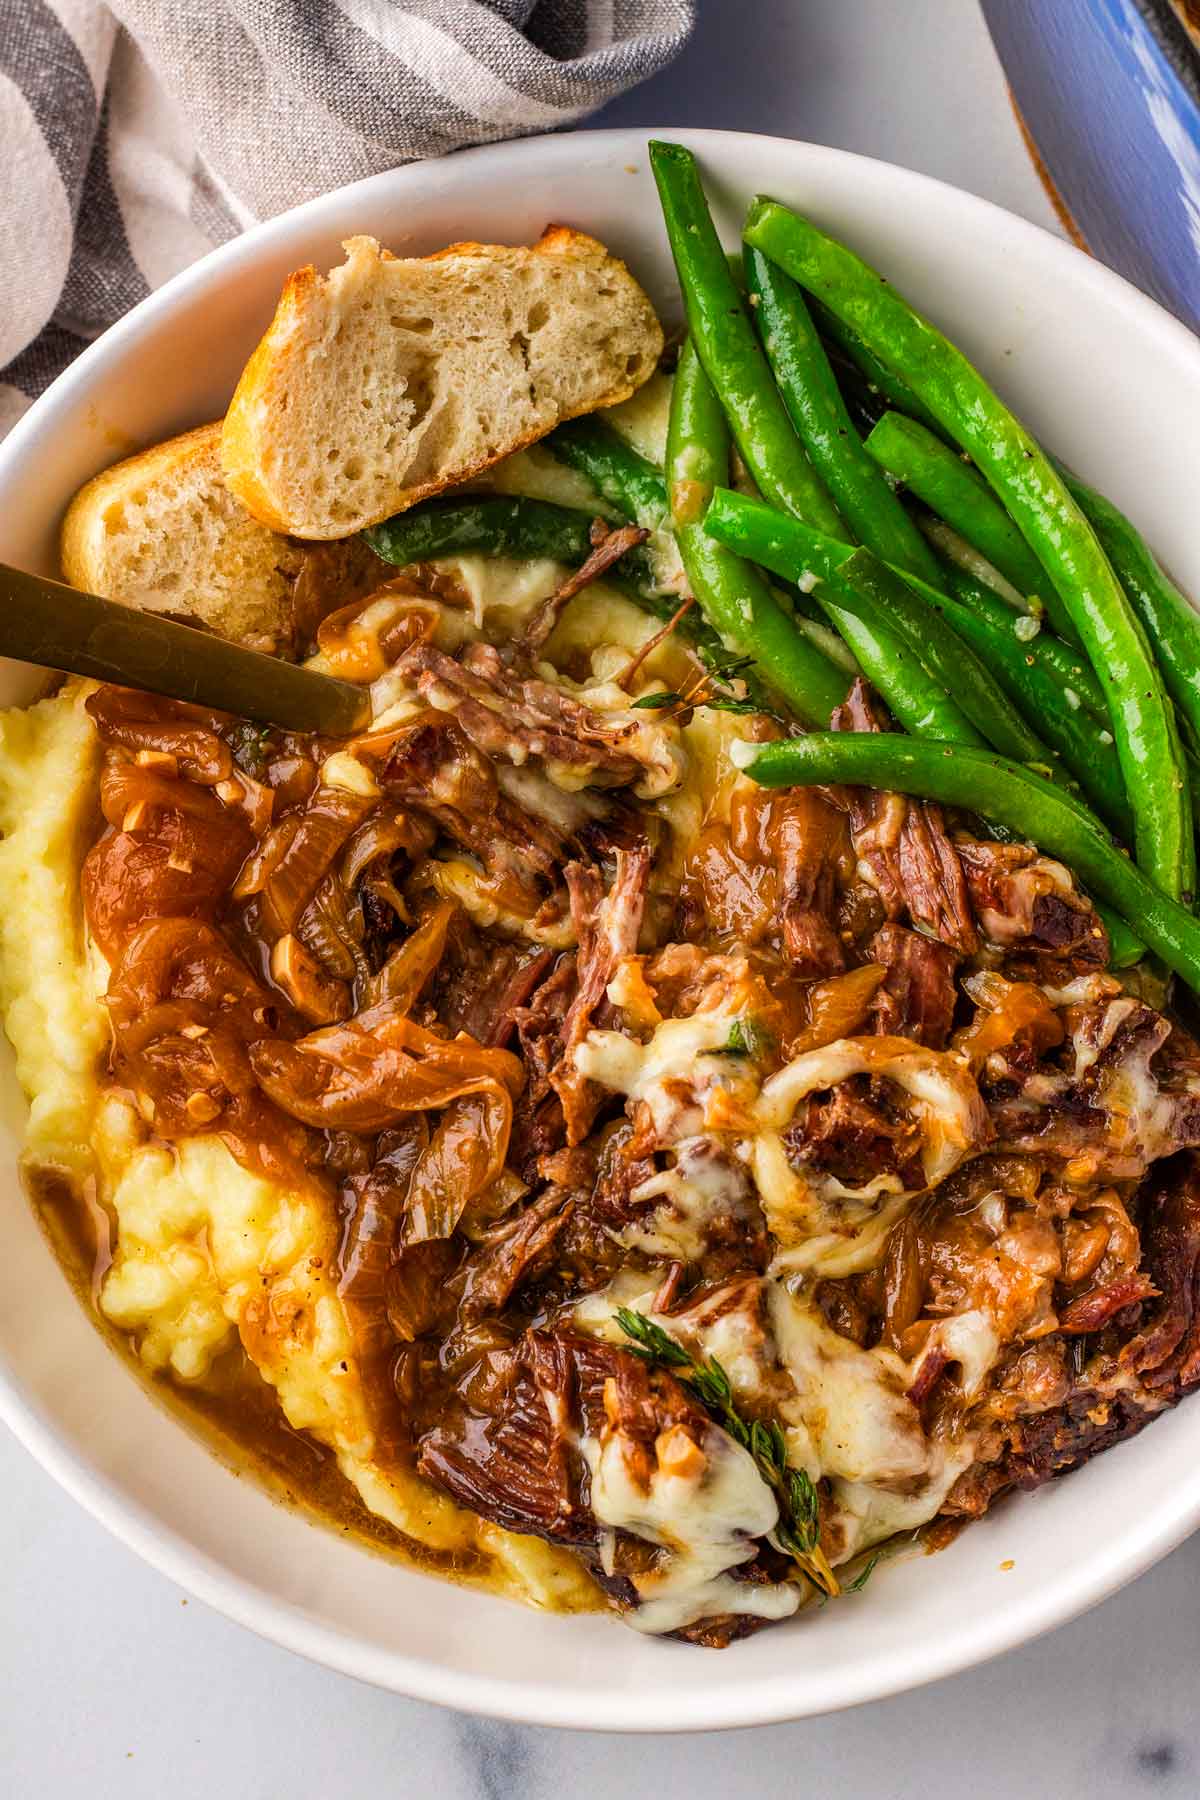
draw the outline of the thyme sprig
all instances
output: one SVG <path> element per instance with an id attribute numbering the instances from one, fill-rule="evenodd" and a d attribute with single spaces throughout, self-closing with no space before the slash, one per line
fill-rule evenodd
<path id="1" fill-rule="evenodd" d="M 630 703 L 632 709 L 671 713 L 674 717 L 699 706 L 741 715 L 752 715 L 765 711 L 764 702 L 750 691 L 746 677 L 754 665 L 754 657 L 719 655 L 705 648 L 700 654 L 705 668 L 681 691 L 659 691 L 641 696 Z M 741 693 L 733 686 L 739 682 Z"/>
<path id="2" fill-rule="evenodd" d="M 696 1361 L 675 1338 L 643 1314 L 630 1308 L 619 1308 L 614 1316 L 637 1356 L 671 1369 L 693 1392 L 720 1427 L 751 1455 L 761 1476 L 776 1497 L 780 1517 L 771 1537 L 777 1548 L 793 1558 L 804 1575 L 821 1593 L 834 1598 L 842 1590 L 819 1542 L 819 1496 L 806 1471 L 789 1466 L 786 1439 L 779 1421 L 748 1420 L 738 1411 L 729 1375 L 716 1357 Z"/>

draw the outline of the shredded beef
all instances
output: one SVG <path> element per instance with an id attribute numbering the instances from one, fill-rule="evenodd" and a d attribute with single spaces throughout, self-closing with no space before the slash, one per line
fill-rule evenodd
<path id="1" fill-rule="evenodd" d="M 1108 959 L 1108 936 L 1091 903 L 1075 891 L 1062 867 L 1039 856 L 1030 845 L 982 843 L 960 837 L 956 846 L 974 911 L 986 939 L 1004 951 L 1009 962 L 1046 975 L 1063 966 L 1067 973 L 1104 967 Z"/>
<path id="2" fill-rule="evenodd" d="M 886 924 L 876 933 L 868 948 L 869 959 L 882 965 L 886 972 L 874 1003 L 876 1029 L 882 1033 L 909 1037 L 931 1048 L 943 1049 L 949 1037 L 956 1003 L 955 974 L 959 958 L 952 948 L 896 924 Z"/>
<path id="3" fill-rule="evenodd" d="M 774 846 L 779 873 L 784 948 L 796 974 L 809 979 L 841 972 L 845 966 L 845 954 L 837 930 L 838 879 L 846 850 L 844 821 L 834 807 L 814 790 L 799 788 L 777 801 L 774 810 Z"/>
<path id="4" fill-rule="evenodd" d="M 943 1511 L 972 1518 L 1009 1489 L 1033 1487 L 1134 1433 L 1200 1382 L 1200 1045 L 1145 997 L 1149 983 L 1108 976 L 1105 929 L 1067 870 L 1027 846 L 973 841 L 931 804 L 857 788 L 764 793 L 722 771 L 698 808 L 644 802 L 672 786 L 679 733 L 648 713 L 594 711 L 531 659 L 566 597 L 644 534 L 598 531 L 595 556 L 554 596 L 522 644 L 442 653 L 430 637 L 439 601 L 398 625 L 400 685 L 428 708 L 356 742 L 379 794 L 326 788 L 318 776 L 325 745 L 278 733 L 268 756 L 243 729 L 197 709 L 104 688 L 87 703 L 104 742 L 103 835 L 87 855 L 82 882 L 89 929 L 110 960 L 111 1071 L 160 1140 L 216 1131 L 252 1172 L 296 1186 L 324 1179 L 340 1230 L 337 1283 L 381 1459 L 395 1455 L 487 1520 L 574 1549 L 620 1609 L 632 1609 L 670 1544 L 599 1526 L 586 1449 L 618 1432 L 632 1486 L 687 1468 L 717 1428 L 685 1382 L 582 1327 L 633 1295 L 695 1359 L 720 1358 L 747 1418 L 791 1425 L 807 1374 L 784 1328 L 776 1280 L 862 1357 L 880 1351 L 896 1405 L 935 1442 L 972 1454 Z M 620 1087 L 593 1082 L 580 1049 L 596 1030 L 624 1034 Z M 888 730 L 887 715 L 860 679 L 831 721 L 837 730 Z M 829 1055 L 827 1085 L 777 1110 L 789 1060 Z M 723 1613 L 678 1634 L 703 1644 L 724 1644 L 762 1621 Z M 844 1495 L 824 1485 L 821 1541 L 846 1549 Z M 762 1542 L 734 1579 L 772 1582 L 789 1568 Z M 474 884 L 470 918 L 447 894 L 449 859 Z M 796 1179 L 774 1181 L 781 1118 L 783 1152 Z"/>
<path id="5" fill-rule="evenodd" d="M 1116 1352 L 1099 1350 L 1063 1399 L 1060 1388 L 1026 1381 L 1021 1389 L 1027 1410 L 993 1435 L 988 1451 L 955 1485 L 944 1509 L 951 1515 L 979 1516 L 997 1495 L 1012 1487 L 1033 1488 L 1140 1431 L 1165 1404 L 1172 1404 L 1200 1382 L 1200 1175 L 1195 1156 L 1160 1163 L 1145 1199 L 1142 1224 L 1143 1270 L 1127 1279 L 1117 1311 L 1141 1307 L 1143 1322 Z M 1102 1332 L 1113 1316 L 1097 1303 L 1093 1327 Z M 1085 1310 L 1081 1302 L 1077 1322 L 1084 1329 Z"/>
<path id="6" fill-rule="evenodd" d="M 523 1281 L 538 1272 L 570 1216 L 573 1200 L 559 1188 L 551 1187 L 513 1218 L 502 1221 L 467 1259 L 459 1313 L 463 1324 L 471 1326 L 488 1314 L 502 1311 Z"/>
<path id="7" fill-rule="evenodd" d="M 524 1009 L 556 961 L 557 953 L 550 949 L 531 949 L 528 945 L 484 935 L 460 917 L 435 977 L 434 998 L 437 1018 L 452 1033 L 462 1031 L 484 1044 L 505 1047 L 517 1030 L 517 1014 Z"/>
<path id="8" fill-rule="evenodd" d="M 533 914 L 548 888 L 556 885 L 565 850 L 565 843 L 544 820 L 518 808 L 500 792 L 493 766 L 451 718 L 435 715 L 416 722 L 398 735 L 382 767 L 381 780 L 386 792 L 402 800 L 419 814 L 428 815 L 452 841 L 476 857 L 490 875 Z"/>
<path id="9" fill-rule="evenodd" d="M 897 920 L 907 911 L 913 922 L 963 954 L 973 954 L 978 944 L 961 863 L 946 832 L 942 809 L 931 802 L 918 802 L 875 790 L 850 788 L 840 791 L 840 802 L 848 812 L 855 852 L 884 905 L 888 920 Z M 880 731 L 886 728 L 883 716 L 862 678 L 857 679 L 844 704 L 831 715 L 831 728 L 842 731 Z"/>
<path id="10" fill-rule="evenodd" d="M 826 1097 L 809 1101 L 804 1116 L 786 1129 L 782 1137 L 789 1160 L 796 1168 L 815 1168 L 832 1174 L 848 1185 L 861 1187 L 883 1173 L 899 1176 L 903 1187 L 921 1187 L 924 1180 L 920 1163 L 921 1135 L 919 1125 L 906 1115 L 894 1120 L 870 1096 L 866 1079 L 857 1077 L 840 1082 Z"/>
<path id="11" fill-rule="evenodd" d="M 593 581 L 600 579 L 630 550 L 644 542 L 650 534 L 648 530 L 632 525 L 611 528 L 602 518 L 593 521 L 590 534 L 593 547 L 591 553 L 580 567 L 567 576 L 534 616 L 525 630 L 521 647 L 528 654 L 537 651 L 550 636 L 567 602 Z"/>
<path id="12" fill-rule="evenodd" d="M 635 953 L 643 915 L 650 860 L 649 845 L 642 844 L 632 851 L 618 850 L 612 887 L 605 896 L 596 869 L 579 864 L 568 865 L 566 875 L 572 915 L 580 945 L 576 967 L 577 989 L 562 1024 L 560 1055 L 548 1078 L 562 1105 L 568 1144 L 579 1144 L 591 1129 L 605 1091 L 582 1075 L 576 1065 L 575 1052 L 595 1023 L 609 984 L 622 958 Z"/>
<path id="13" fill-rule="evenodd" d="M 589 1473 L 577 1446 L 582 1432 L 596 1439 L 609 1430 L 620 1435 L 627 1474 L 632 1485 L 647 1490 L 658 1463 L 658 1444 L 664 1433 L 678 1429 L 699 1445 L 710 1429 L 707 1414 L 675 1378 L 618 1346 L 566 1331 L 529 1330 L 518 1344 L 501 1404 L 490 1416 L 455 1408 L 421 1440 L 418 1468 L 460 1502 L 505 1528 L 570 1546 L 583 1556 L 599 1583 L 620 1608 L 637 1606 L 637 1593 L 630 1576 L 654 1565 L 655 1546 L 620 1529 L 603 1562 L 600 1553 L 604 1533 L 591 1512 Z M 743 1615 L 722 1614 L 685 1627 L 675 1635 L 711 1647 L 721 1647 L 761 1627 L 764 1621 Z M 737 1580 L 777 1580 L 786 1562 L 764 1545 L 755 1560 L 732 1571 Z"/>
<path id="14" fill-rule="evenodd" d="M 498 653 L 489 645 L 475 644 L 459 662 L 427 643 L 409 649 L 397 666 L 430 705 L 450 714 L 478 751 L 520 765 L 531 755 L 543 760 L 589 767 L 594 781 L 627 786 L 644 772 L 634 744 L 636 728 L 626 724 L 615 725 L 553 685 L 531 677 L 522 680 L 506 669 Z"/>
<path id="15" fill-rule="evenodd" d="M 615 1408 L 612 1423 L 632 1438 L 639 1462 L 632 1472 L 648 1477 L 658 1432 L 679 1423 L 701 1436 L 708 1420 L 704 1412 L 671 1375 L 653 1368 L 628 1351 L 580 1334 L 528 1330 L 513 1358 L 511 1381 L 497 1414 L 484 1418 L 458 1408 L 424 1437 L 420 1447 L 419 1469 L 461 1502 L 507 1528 L 594 1550 L 601 1534 L 589 1507 L 587 1471 L 577 1447 L 580 1431 L 599 1436 L 607 1421 L 605 1386 L 612 1383 L 607 1400 Z"/>

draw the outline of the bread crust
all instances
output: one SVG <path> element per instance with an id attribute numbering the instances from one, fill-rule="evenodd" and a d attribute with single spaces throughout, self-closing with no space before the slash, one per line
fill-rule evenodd
<path id="1" fill-rule="evenodd" d="M 312 517 L 300 518 L 272 479 L 268 463 L 287 442 L 281 402 L 293 376 L 295 361 L 310 347 L 313 330 L 330 306 L 328 281 L 309 264 L 286 279 L 273 320 L 244 368 L 224 423 L 220 447 L 226 482 L 255 518 L 274 530 L 317 542 L 345 536 L 483 473 L 496 463 L 539 440 L 562 421 L 627 400 L 652 373 L 662 351 L 662 331 L 650 303 L 624 264 L 594 238 L 563 225 L 550 225 L 535 245 L 521 249 L 466 241 L 450 245 L 413 262 L 428 265 L 454 258 L 485 258 L 508 262 L 515 256 L 567 259 L 597 273 L 598 282 L 617 285 L 638 310 L 639 364 L 635 374 L 617 374 L 605 391 L 589 392 L 580 404 L 563 403 L 546 422 L 515 433 L 483 454 L 453 461 L 427 478 L 393 488 L 385 504 L 348 523 L 316 525 Z M 399 261 L 372 239 L 347 239 L 347 265 L 368 250 L 381 264 Z"/>
<path id="2" fill-rule="evenodd" d="M 103 470 L 82 487 L 73 498 L 64 517 L 60 534 L 60 559 L 64 578 L 73 586 L 91 592 L 102 591 L 101 536 L 110 507 L 138 487 L 155 485 L 166 473 L 183 474 L 219 453 L 222 422 L 218 420 L 146 449 Z"/>

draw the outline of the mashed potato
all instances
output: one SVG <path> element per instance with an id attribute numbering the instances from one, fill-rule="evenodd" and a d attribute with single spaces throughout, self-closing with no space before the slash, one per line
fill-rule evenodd
<path id="1" fill-rule="evenodd" d="M 243 1169 L 217 1137 L 196 1136 L 170 1147 L 152 1138 L 132 1102 L 100 1083 L 110 1034 L 104 1003 L 108 969 L 86 940 L 79 889 L 81 858 L 99 829 L 99 743 L 84 703 L 94 684 L 71 680 L 51 699 L 0 715 L 0 997 L 30 1111 L 25 1154 L 31 1168 L 54 1170 L 78 1188 L 88 1186 L 115 1223 L 115 1250 L 98 1297 L 104 1316 L 127 1338 L 144 1370 L 202 1390 L 217 1360 L 238 1342 L 277 1395 L 286 1422 L 325 1443 L 368 1509 L 420 1545 L 465 1563 L 485 1559 L 487 1583 L 535 1604 L 566 1611 L 599 1604 L 598 1592 L 576 1558 L 537 1539 L 510 1534 L 464 1510 L 413 1474 L 379 1459 L 346 1309 L 337 1291 L 338 1222 L 330 1202 L 315 1189 L 290 1190 Z M 659 631 L 659 622 L 599 581 L 573 600 L 544 649 L 550 662 L 588 672 L 589 702 L 601 706 L 616 673 Z M 462 556 L 444 562 L 467 601 L 464 635 L 475 635 L 485 618 L 492 638 L 517 631 L 565 572 L 557 564 Z M 680 766 L 659 805 L 676 843 L 686 844 L 697 829 L 713 767 L 739 723 L 702 710 L 679 734 Z M 538 446 L 490 471 L 488 486 L 571 504 L 595 504 L 589 485 Z M 670 383 L 656 380 L 612 420 L 644 453 L 660 453 Z M 495 904 L 465 861 L 445 863 L 447 889 L 480 923 L 494 923 Z M 672 686 L 679 673 L 676 649 L 667 642 L 649 653 L 643 672 Z"/>
<path id="2" fill-rule="evenodd" d="M 32 1167 L 55 1170 L 78 1188 L 87 1183 L 116 1224 L 114 1257 L 101 1286 L 99 1305 L 147 1370 L 201 1388 L 216 1359 L 238 1341 L 274 1391 L 288 1423 L 325 1443 L 369 1510 L 424 1548 L 484 1560 L 487 1583 L 533 1604 L 569 1610 L 596 1604 L 594 1585 L 574 1558 L 538 1540 L 514 1536 L 474 1517 L 411 1473 L 380 1461 L 345 1307 L 337 1291 L 337 1218 L 316 1189 L 291 1190 L 242 1169 L 218 1138 L 198 1136 L 171 1148 L 152 1140 L 132 1103 L 100 1084 L 109 1033 L 103 994 L 108 972 L 85 938 L 78 882 L 82 856 L 97 827 L 98 741 L 83 704 L 92 684 L 70 681 L 54 698 L 0 716 L 0 1004 L 30 1108 L 24 1159 Z"/>

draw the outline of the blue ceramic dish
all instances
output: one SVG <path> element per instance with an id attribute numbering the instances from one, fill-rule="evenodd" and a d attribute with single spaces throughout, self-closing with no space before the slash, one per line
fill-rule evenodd
<path id="1" fill-rule="evenodd" d="M 984 14 L 1011 87 L 1014 102 L 1059 206 L 1085 246 L 1200 331 L 1200 7 L 1192 0 L 982 0 Z"/>

